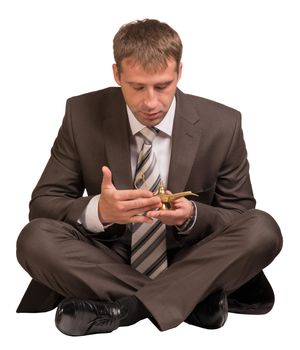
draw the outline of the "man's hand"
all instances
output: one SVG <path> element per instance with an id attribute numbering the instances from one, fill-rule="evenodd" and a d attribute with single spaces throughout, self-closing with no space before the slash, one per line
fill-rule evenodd
<path id="1" fill-rule="evenodd" d="M 152 223 L 153 219 L 144 215 L 145 212 L 151 211 L 161 207 L 162 203 L 159 197 L 153 195 L 153 193 L 147 190 L 138 189 L 132 190 L 117 190 L 112 182 L 112 173 L 108 167 L 104 166 L 102 169 L 103 174 L 103 178 L 101 186 L 101 194 L 98 206 L 98 215 L 102 224 L 116 223 L 121 224 L 125 224 L 135 222 L 139 222 Z"/>
<path id="2" fill-rule="evenodd" d="M 170 210 L 148 211 L 147 216 L 150 218 L 156 218 L 162 222 L 167 225 L 173 225 L 180 226 L 189 218 L 190 218 L 193 212 L 193 205 L 190 201 L 183 197 L 178 199 L 177 199 L 173 202 L 172 203 L 171 208 Z"/>

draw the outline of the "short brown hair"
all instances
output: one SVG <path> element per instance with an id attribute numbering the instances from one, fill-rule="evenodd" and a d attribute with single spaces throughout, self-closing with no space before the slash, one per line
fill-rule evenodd
<path id="1" fill-rule="evenodd" d="M 121 64 L 123 59 L 130 57 L 132 57 L 135 62 L 141 64 L 144 69 L 156 72 L 158 70 L 167 67 L 167 59 L 173 58 L 176 62 L 178 71 L 182 54 L 182 43 L 178 33 L 167 24 L 153 19 L 144 19 L 131 22 L 122 26 L 114 37 L 113 44 L 114 57 L 119 73 L 121 72 Z"/>

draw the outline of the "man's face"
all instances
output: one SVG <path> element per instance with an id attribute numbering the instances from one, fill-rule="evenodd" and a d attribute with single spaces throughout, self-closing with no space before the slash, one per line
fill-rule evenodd
<path id="1" fill-rule="evenodd" d="M 177 84 L 181 76 L 182 67 L 181 63 L 177 73 L 176 63 L 174 59 L 167 60 L 167 68 L 154 72 L 149 72 L 144 70 L 142 66 L 137 63 L 135 64 L 130 58 L 126 58 L 121 63 L 122 69 L 121 73 L 119 73 L 115 64 L 113 66 L 114 77 L 116 82 L 121 87 L 124 99 L 138 121 L 146 126 L 154 126 L 158 124 L 162 121 L 169 109 L 176 91 Z"/>

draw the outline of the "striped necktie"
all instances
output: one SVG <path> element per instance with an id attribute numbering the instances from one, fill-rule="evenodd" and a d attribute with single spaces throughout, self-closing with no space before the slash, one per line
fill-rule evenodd
<path id="1" fill-rule="evenodd" d="M 133 223 L 132 228 L 131 257 L 131 266 L 141 273 L 146 275 L 152 279 L 158 276 L 161 272 L 167 268 L 166 226 L 156 219 L 153 219 L 153 224 L 141 223 Z M 136 188 L 145 188 L 153 192 L 157 190 L 161 180 L 157 164 L 155 155 L 152 149 L 152 142 L 157 134 L 158 129 L 146 127 L 139 132 L 144 137 L 144 143 L 138 158 L 134 184 Z"/>

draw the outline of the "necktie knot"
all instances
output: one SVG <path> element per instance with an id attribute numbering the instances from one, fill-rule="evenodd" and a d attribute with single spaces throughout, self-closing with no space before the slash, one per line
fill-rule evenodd
<path id="1" fill-rule="evenodd" d="M 154 139 L 157 135 L 159 131 L 157 128 L 153 127 L 144 127 L 140 132 L 140 133 L 143 137 L 146 144 L 152 144 L 152 143 Z"/>
<path id="2" fill-rule="evenodd" d="M 161 180 L 155 154 L 152 148 L 152 142 L 159 130 L 153 127 L 145 127 L 140 131 L 140 135 L 144 138 L 144 143 L 142 147 L 138 156 L 135 178 L 134 179 L 134 184 L 136 188 L 144 188 L 150 191 L 155 192 L 159 186 Z"/>

